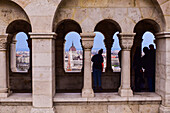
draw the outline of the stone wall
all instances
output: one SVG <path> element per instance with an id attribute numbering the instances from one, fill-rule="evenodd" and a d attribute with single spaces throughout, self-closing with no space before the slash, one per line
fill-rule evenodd
<path id="1" fill-rule="evenodd" d="M 56 75 L 56 91 L 59 92 L 81 92 L 81 90 L 83 86 L 83 77 L 82 73 L 67 73 L 63 75 Z M 28 73 L 11 73 L 10 78 L 10 88 L 13 93 L 31 93 L 32 91 L 32 78 L 30 74 Z M 102 73 L 102 85 L 103 91 L 101 92 L 117 92 L 120 85 L 120 73 L 118 72 L 116 73 Z"/>
<path id="2" fill-rule="evenodd" d="M 10 88 L 13 93 L 31 93 L 32 91 L 32 78 L 31 74 L 27 73 L 11 73 L 10 76 Z"/>
<path id="3" fill-rule="evenodd" d="M 57 113 L 159 113 L 159 103 L 139 103 L 132 102 L 128 103 L 124 102 L 122 103 L 118 102 L 112 103 L 107 104 L 109 103 L 96 102 L 98 103 L 57 103 L 54 105 L 55 111 Z M 14 103 L 16 104 L 8 103 L 2 103 L 4 104 L 0 104 L 0 113 L 30 113 L 32 106 L 27 103 L 26 104 L 22 103 Z"/>
<path id="4" fill-rule="evenodd" d="M 159 113 L 158 108 L 159 110 L 159 104 L 154 104 L 132 103 L 125 104 L 125 103 L 120 104 L 120 103 L 118 104 L 114 103 L 110 104 L 109 102 L 109 104 L 103 103 L 104 104 L 100 103 L 88 103 L 86 104 L 60 104 L 56 106 L 55 106 L 57 113 Z"/>
<path id="5" fill-rule="evenodd" d="M 81 92 L 81 90 L 83 86 L 83 75 L 80 73 L 66 73 L 63 75 L 56 75 L 56 86 L 57 90 L 55 91 L 60 92 Z M 120 85 L 120 73 L 118 72 L 116 73 L 102 73 L 102 85 L 103 91 L 101 92 L 114 92 L 118 91 L 118 89 Z"/>

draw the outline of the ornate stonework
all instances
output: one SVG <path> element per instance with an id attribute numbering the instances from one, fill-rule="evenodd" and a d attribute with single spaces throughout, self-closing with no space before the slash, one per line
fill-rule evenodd
<path id="1" fill-rule="evenodd" d="M 134 36 L 137 34 L 133 33 L 129 34 L 125 33 L 121 33 L 118 35 L 120 38 L 120 45 L 123 50 L 130 50 L 133 44 Z"/>
<path id="2" fill-rule="evenodd" d="M 93 47 L 93 43 L 95 35 L 95 33 L 81 33 L 80 35 L 82 39 L 82 44 L 84 49 L 91 49 Z"/>
<path id="3" fill-rule="evenodd" d="M 6 49 L 7 45 L 7 35 L 0 35 L 0 47 L 1 51 L 2 49 Z"/>

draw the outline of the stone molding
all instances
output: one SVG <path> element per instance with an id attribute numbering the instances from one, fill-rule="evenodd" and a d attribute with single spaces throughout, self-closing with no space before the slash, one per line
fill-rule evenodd
<path id="1" fill-rule="evenodd" d="M 170 32 L 158 32 L 160 33 L 156 33 L 156 37 L 157 39 L 166 38 L 170 38 Z"/>
<path id="2" fill-rule="evenodd" d="M 134 36 L 137 34 L 135 33 L 119 33 L 118 35 L 120 38 L 120 45 L 123 50 L 131 50 L 131 48 L 133 44 Z"/>
<path id="3" fill-rule="evenodd" d="M 7 40 L 8 34 L 4 34 L 6 35 L 0 35 L 0 50 L 6 50 L 7 46 Z"/>
<path id="4" fill-rule="evenodd" d="M 55 32 L 49 33 L 36 33 L 30 32 L 29 34 L 31 39 L 56 39 L 57 34 Z"/>
<path id="5" fill-rule="evenodd" d="M 8 92 L 8 88 L 0 88 L 0 93 L 7 93 Z"/>
<path id="6" fill-rule="evenodd" d="M 82 39 L 81 38 L 82 42 L 82 45 L 84 49 L 89 49 L 90 50 L 93 46 L 93 44 L 94 38 L 96 34 L 94 33 L 81 33 L 80 35 Z"/>
<path id="7" fill-rule="evenodd" d="M 15 38 L 13 41 L 12 39 L 12 44 L 16 44 L 17 42 L 17 40 Z"/>

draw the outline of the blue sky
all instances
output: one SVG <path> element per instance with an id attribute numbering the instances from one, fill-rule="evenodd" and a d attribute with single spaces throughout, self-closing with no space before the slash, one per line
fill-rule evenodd
<path id="1" fill-rule="evenodd" d="M 71 32 L 67 34 L 65 38 L 66 41 L 65 46 L 65 50 L 67 50 L 71 47 L 72 43 L 73 43 L 77 50 L 82 49 L 80 41 L 81 38 L 79 34 L 75 32 Z M 17 42 L 16 47 L 17 50 L 24 50 L 28 51 L 29 50 L 28 45 L 26 40 L 28 39 L 27 35 L 25 33 L 21 32 L 17 34 L 16 37 Z M 104 50 L 106 49 L 104 43 L 104 38 L 103 34 L 99 32 L 95 32 L 96 34 L 96 35 L 94 39 L 93 50 L 95 49 L 96 50 L 103 48 Z M 145 32 L 145 33 L 142 38 L 143 40 L 142 44 L 142 48 L 145 47 L 149 47 L 150 44 L 154 44 L 155 45 L 153 41 L 154 40 L 155 40 L 154 36 L 153 34 L 149 32 Z M 120 50 L 120 48 L 119 41 L 117 36 L 118 32 L 116 33 L 115 33 L 113 37 L 114 41 L 112 48 L 112 50 Z"/>
<path id="2" fill-rule="evenodd" d="M 28 39 L 27 35 L 25 33 L 21 32 L 17 34 L 16 37 L 17 42 L 16 45 L 16 50 L 23 51 L 29 51 L 28 44 L 26 40 Z"/>

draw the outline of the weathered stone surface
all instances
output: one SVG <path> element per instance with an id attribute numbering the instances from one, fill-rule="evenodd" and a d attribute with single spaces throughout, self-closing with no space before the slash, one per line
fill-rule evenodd
<path id="1" fill-rule="evenodd" d="M 0 113 L 30 113 L 31 109 L 31 106 L 0 106 Z"/>
<path id="2" fill-rule="evenodd" d="M 139 109 L 140 113 L 159 113 L 159 108 L 158 110 L 159 106 L 160 105 L 139 105 Z"/>
<path id="3" fill-rule="evenodd" d="M 170 15 L 170 1 L 168 1 L 164 3 L 161 5 L 163 11 L 165 15 Z"/>
<path id="4" fill-rule="evenodd" d="M 32 108 L 30 113 L 55 113 L 54 109 L 52 108 Z"/>

